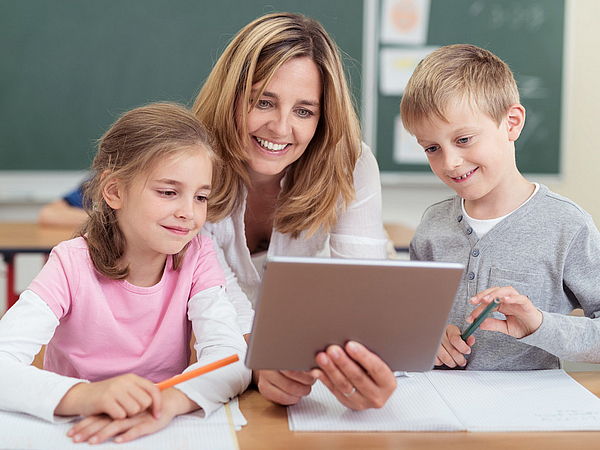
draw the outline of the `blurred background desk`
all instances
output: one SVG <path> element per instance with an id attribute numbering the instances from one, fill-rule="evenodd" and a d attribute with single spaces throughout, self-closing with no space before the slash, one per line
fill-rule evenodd
<path id="1" fill-rule="evenodd" d="M 384 223 L 384 229 L 389 239 L 393 244 L 394 248 L 397 252 L 404 252 L 408 253 L 409 249 L 409 245 L 411 240 L 414 235 L 415 230 L 408 226 L 401 223 Z"/>
<path id="2" fill-rule="evenodd" d="M 286 408 L 267 401 L 255 389 L 251 388 L 240 396 L 240 407 L 249 424 L 237 432 L 240 450 L 276 449 L 297 450 L 315 449 L 340 450 L 377 449 L 430 450 L 436 449 L 451 450 L 504 450 L 508 449 L 539 450 L 589 449 L 598 448 L 600 441 L 600 432 L 583 431 L 579 432 L 513 432 L 509 433 L 443 432 L 386 432 L 368 433 L 360 432 L 352 433 L 326 432 L 289 432 Z M 570 374 L 575 379 L 596 395 L 600 396 L 600 372 L 579 372 Z"/>
<path id="3" fill-rule="evenodd" d="M 19 293 L 15 291 L 15 255 L 22 253 L 36 253 L 49 254 L 53 247 L 59 243 L 72 237 L 75 230 L 71 228 L 55 227 L 42 226 L 33 222 L 2 222 L 0 225 L 0 253 L 2 253 L 7 268 L 6 287 L 7 309 L 15 303 L 18 298 Z"/>

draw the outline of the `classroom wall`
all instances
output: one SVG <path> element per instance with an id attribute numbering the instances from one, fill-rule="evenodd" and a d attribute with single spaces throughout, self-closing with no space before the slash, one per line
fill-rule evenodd
<path id="1" fill-rule="evenodd" d="M 596 0 L 571 0 L 569 4 L 567 48 L 570 62 L 567 66 L 565 96 L 566 94 L 565 144 L 563 152 L 563 174 L 559 180 L 532 180 L 544 182 L 553 190 L 574 200 L 592 215 L 597 225 L 600 224 L 600 203 L 595 196 L 600 192 L 600 177 L 597 172 L 600 168 L 600 91 L 597 84 L 600 77 L 600 58 L 596 49 L 600 43 L 600 28 L 596 20 L 600 15 L 600 3 Z M 428 205 L 451 194 L 451 190 L 440 182 L 435 184 L 421 185 L 383 185 L 383 217 L 385 222 L 401 222 L 413 227 L 417 225 L 424 210 Z M 27 203 L 0 203 L 0 220 L 34 220 L 41 204 L 33 202 Z M 0 314 L 3 310 L 4 301 L 4 267 L 0 265 Z M 26 284 L 29 277 L 25 276 L 19 284 Z"/>
<path id="2" fill-rule="evenodd" d="M 600 193 L 600 121 L 600 57 L 597 49 L 600 42 L 600 28 L 597 21 L 600 16 L 600 3 L 596 0 L 573 0 L 568 3 L 567 48 L 566 87 L 565 91 L 566 109 L 564 129 L 563 168 L 560 179 L 538 179 L 530 177 L 531 181 L 543 182 L 556 192 L 572 199 L 591 214 L 597 226 L 600 225 L 600 202 L 595 194 Z M 385 221 L 399 221 L 416 227 L 424 207 L 428 204 L 451 194 L 451 190 L 440 182 L 435 186 L 405 186 L 401 187 L 388 185 L 383 187 Z"/>

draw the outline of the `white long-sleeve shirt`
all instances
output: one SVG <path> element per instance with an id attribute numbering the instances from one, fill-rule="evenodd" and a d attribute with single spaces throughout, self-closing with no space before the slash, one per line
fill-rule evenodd
<path id="1" fill-rule="evenodd" d="M 304 232 L 296 239 L 273 230 L 267 256 L 279 255 L 312 256 L 329 253 L 331 257 L 348 258 L 386 259 L 386 240 L 383 232 L 380 176 L 376 159 L 368 147 L 363 145 L 362 153 L 357 162 L 354 172 L 354 185 L 356 198 L 348 207 L 345 212 L 339 211 L 337 222 L 329 234 L 321 230 L 307 239 Z M 246 241 L 244 220 L 247 193 L 245 191 L 239 208 L 235 209 L 228 217 L 217 223 L 206 223 L 201 233 L 211 238 L 225 274 L 228 293 L 237 311 L 241 329 L 244 334 L 250 334 L 254 312 L 252 305 L 256 302 L 261 282 L 261 275 L 254 265 Z"/>
<path id="2" fill-rule="evenodd" d="M 198 362 L 188 370 L 237 353 L 241 361 L 176 386 L 208 414 L 245 389 L 250 382 L 251 373 L 243 364 L 246 351 L 246 344 L 240 331 L 235 310 L 226 293 L 222 273 L 212 249 L 212 243 L 205 238 L 192 241 L 181 270 L 173 271 L 169 260 L 160 283 L 151 287 L 140 287 L 90 274 L 90 263 L 86 243 L 80 238 L 65 242 L 56 247 L 42 271 L 0 321 L 0 392 L 0 409 L 23 412 L 51 421 L 55 419 L 54 410 L 69 389 L 77 383 L 104 379 L 126 373 L 135 373 L 157 382 L 185 370 L 189 360 L 189 342 L 191 331 L 195 333 Z M 42 346 L 48 344 L 45 362 L 55 370 L 40 370 L 30 365 Z"/>
<path id="3" fill-rule="evenodd" d="M 62 420 L 53 413 L 60 401 L 71 387 L 87 380 L 63 376 L 30 365 L 42 346 L 50 341 L 59 322 L 47 304 L 34 292 L 27 290 L 21 296 L 14 306 L 9 309 L 0 321 L 0 386 L 0 409 L 27 413 L 48 421 Z M 246 351 L 245 342 L 239 339 L 239 334 L 230 332 L 231 328 L 238 325 L 234 323 L 223 326 L 222 308 L 228 309 L 229 299 L 223 287 L 212 287 L 198 294 L 189 300 L 188 318 L 191 322 L 196 338 L 195 350 L 199 361 L 189 367 L 186 372 L 235 353 L 240 357 L 240 361 L 175 386 L 203 409 L 207 416 L 223 403 L 243 392 L 251 382 L 251 373 L 243 364 Z"/>

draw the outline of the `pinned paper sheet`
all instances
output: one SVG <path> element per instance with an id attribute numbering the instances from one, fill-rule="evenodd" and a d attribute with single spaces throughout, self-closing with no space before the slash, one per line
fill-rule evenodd
<path id="1" fill-rule="evenodd" d="M 418 45 L 426 42 L 429 25 L 430 5 L 430 0 L 384 0 L 382 5 L 381 24 L 381 42 L 385 43 Z"/>
<path id="2" fill-rule="evenodd" d="M 418 64 L 428 55 L 437 49 L 437 46 L 425 46 L 427 47 L 409 48 L 383 48 L 380 52 L 380 90 L 383 95 L 392 96 L 401 96 L 404 92 L 406 85 Z"/>
<path id="3" fill-rule="evenodd" d="M 340 404 L 330 392 L 320 383 L 315 384 L 310 395 L 297 404 L 288 408 L 288 418 L 291 431 L 508 431 L 557 431 L 600 430 L 600 399 L 579 384 L 562 370 L 547 370 L 512 372 L 503 372 L 435 370 L 398 379 L 398 387 L 383 408 L 364 411 L 352 411 Z"/>

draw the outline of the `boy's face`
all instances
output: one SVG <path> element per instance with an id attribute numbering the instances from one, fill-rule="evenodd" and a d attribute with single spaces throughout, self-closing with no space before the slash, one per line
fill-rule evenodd
<path id="1" fill-rule="evenodd" d="M 460 103 L 448 110 L 446 115 L 451 123 L 447 123 L 440 119 L 427 120 L 421 123 L 415 132 L 415 137 L 426 153 L 432 170 L 442 181 L 468 202 L 493 202 L 502 202 L 516 177 L 520 175 L 516 167 L 514 152 L 514 143 L 522 128 L 524 121 L 524 108 L 520 105 L 513 105 L 507 113 L 500 126 L 487 115 L 465 103 Z"/>

